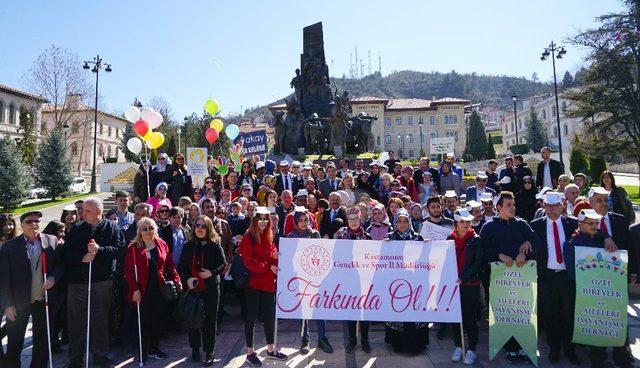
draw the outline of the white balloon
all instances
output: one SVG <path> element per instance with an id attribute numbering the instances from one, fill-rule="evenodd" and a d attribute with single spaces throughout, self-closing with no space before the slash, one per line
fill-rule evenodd
<path id="1" fill-rule="evenodd" d="M 140 139 L 136 137 L 132 137 L 134 138 L 130 138 L 127 142 L 127 147 L 129 151 L 137 155 L 141 152 L 142 147 L 142 143 Z"/>
<path id="2" fill-rule="evenodd" d="M 126 108 L 124 112 L 125 118 L 129 121 L 133 123 L 140 119 L 141 113 L 139 109 L 135 106 L 130 106 Z"/>
<path id="3" fill-rule="evenodd" d="M 154 110 L 151 120 L 147 120 L 151 129 L 155 129 L 159 127 L 162 123 L 163 122 L 163 118 L 161 114 L 159 112 L 155 112 Z"/>
<path id="4" fill-rule="evenodd" d="M 140 115 L 141 115 L 141 119 L 149 123 L 149 124 L 151 128 L 151 123 L 154 118 L 155 112 L 152 108 L 146 107 L 144 108 L 143 108 Z"/>

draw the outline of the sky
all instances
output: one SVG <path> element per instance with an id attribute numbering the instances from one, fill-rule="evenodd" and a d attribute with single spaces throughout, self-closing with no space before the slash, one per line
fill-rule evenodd
<path id="1" fill-rule="evenodd" d="M 289 83 L 299 65 L 302 48 L 302 27 L 323 21 L 325 52 L 330 76 L 348 75 L 350 55 L 356 46 L 364 64 L 364 73 L 368 72 L 367 51 L 371 51 L 372 72 L 378 69 L 378 54 L 382 59 L 382 75 L 401 70 L 432 71 L 521 76 L 529 78 L 535 72 L 543 82 L 552 79 L 551 61 L 540 62 L 540 52 L 553 40 L 567 47 L 568 54 L 557 65 L 560 76 L 567 70 L 575 72 L 583 62 L 584 52 L 567 43 L 565 39 L 579 30 L 595 26 L 595 16 L 622 9 L 621 2 L 612 0 L 457 1 L 407 0 L 381 1 L 297 0 L 192 1 L 140 0 L 130 1 L 110 0 L 22 0 L 5 2 L 0 8 L 0 83 L 19 88 L 27 88 L 22 77 L 40 53 L 52 44 L 71 50 L 82 60 L 89 60 L 97 54 L 112 65 L 113 73 L 100 76 L 100 90 L 105 108 L 112 112 L 122 112 L 136 97 L 144 103 L 156 96 L 164 97 L 170 104 L 177 120 L 193 112 L 201 113 L 206 99 L 215 98 L 221 106 L 223 115 L 240 113 L 241 109 L 268 103 L 292 93 Z"/>

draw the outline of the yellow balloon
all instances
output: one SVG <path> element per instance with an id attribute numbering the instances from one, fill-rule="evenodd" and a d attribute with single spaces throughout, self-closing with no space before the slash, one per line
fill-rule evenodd
<path id="1" fill-rule="evenodd" d="M 159 132 L 153 132 L 151 136 L 147 142 L 147 145 L 152 149 L 156 149 L 163 145 L 165 138 L 163 134 Z"/>
<path id="2" fill-rule="evenodd" d="M 210 124 L 210 128 L 216 130 L 219 134 L 223 128 L 223 122 L 219 119 L 213 119 Z"/>
<path id="3" fill-rule="evenodd" d="M 152 129 L 149 129 L 145 135 L 140 137 L 142 138 L 141 139 L 146 142 L 150 139 L 153 133 Z"/>

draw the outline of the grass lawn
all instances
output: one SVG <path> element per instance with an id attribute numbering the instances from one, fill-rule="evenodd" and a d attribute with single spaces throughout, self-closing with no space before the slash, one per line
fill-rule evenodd
<path id="1" fill-rule="evenodd" d="M 20 207 L 11 212 L 16 215 L 19 215 L 25 212 L 35 210 L 41 210 L 53 206 L 67 202 L 74 201 L 88 197 L 92 196 L 95 194 L 90 194 L 81 194 L 64 197 L 53 200 L 50 199 L 28 204 Z"/>
<path id="2" fill-rule="evenodd" d="M 640 195 L 637 184 L 632 186 L 630 185 L 623 185 L 621 186 L 625 189 L 629 196 L 632 202 L 637 203 L 635 204 L 640 204 Z"/>

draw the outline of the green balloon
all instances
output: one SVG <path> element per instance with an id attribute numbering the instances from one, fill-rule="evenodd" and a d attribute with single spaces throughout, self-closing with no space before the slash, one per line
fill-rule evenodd
<path id="1" fill-rule="evenodd" d="M 212 100 L 214 99 L 210 99 L 206 101 L 204 107 L 207 112 L 211 115 L 214 116 L 219 110 L 219 106 L 217 102 L 218 101 Z"/>

